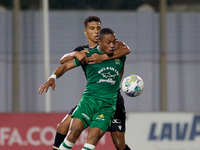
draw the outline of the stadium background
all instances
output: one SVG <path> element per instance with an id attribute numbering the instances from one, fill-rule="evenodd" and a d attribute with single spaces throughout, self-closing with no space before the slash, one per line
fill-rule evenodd
<path id="1" fill-rule="evenodd" d="M 152 113 L 154 119 L 158 115 L 156 122 L 157 124 L 162 119 L 164 115 L 172 114 L 170 119 L 160 123 L 165 125 L 167 121 L 173 124 L 173 120 L 179 120 L 178 123 L 183 123 L 188 122 L 194 125 L 195 119 L 191 121 L 197 115 L 197 123 L 200 110 L 200 79 L 199 75 L 200 71 L 200 6 L 199 1 L 175 0 L 167 1 L 166 27 L 167 57 L 167 110 L 164 114 L 160 112 L 160 100 L 159 61 L 160 57 L 159 2 L 155 0 L 119 1 L 106 1 L 106 4 L 102 3 L 94 3 L 100 5 L 95 5 L 90 1 L 82 1 L 79 3 L 72 1 L 50 1 L 49 21 L 50 57 L 50 74 L 55 70 L 59 64 L 59 60 L 63 54 L 70 52 L 77 46 L 86 44 L 87 40 L 83 32 L 84 27 L 83 24 L 84 19 L 90 15 L 96 15 L 100 17 L 102 21 L 102 27 L 108 27 L 114 30 L 118 39 L 125 42 L 131 48 L 131 53 L 127 56 L 124 77 L 130 74 L 137 74 L 143 78 L 145 85 L 143 93 L 138 97 L 134 98 L 130 98 L 124 95 L 128 127 L 127 131 L 133 131 L 137 140 L 139 132 L 135 133 L 133 124 L 135 120 L 139 124 L 145 123 L 138 119 L 137 121 L 137 116 L 151 118 Z M 38 87 L 45 81 L 44 72 L 43 37 L 41 1 L 21 1 L 21 6 L 19 22 L 19 93 L 19 113 L 45 113 L 45 96 L 37 94 Z M 13 100 L 12 95 L 13 91 L 13 81 L 12 70 L 13 64 L 12 29 L 12 1 L 5 1 L 1 0 L 0 15 L 0 70 L 1 68 L 0 76 L 1 78 L 0 91 L 1 98 L 0 103 L 0 111 L 3 116 L 7 113 L 13 113 Z M 51 93 L 51 113 L 65 113 L 78 103 L 85 86 L 85 78 L 81 68 L 75 68 L 56 81 L 56 91 Z M 184 146 L 186 150 L 194 149 L 198 150 L 200 130 L 196 130 L 195 134 L 197 138 L 192 144 L 198 147 Z M 200 125 L 198 124 L 193 128 L 197 129 Z M 175 150 L 177 145 L 170 148 Z M 54 122 L 55 126 L 59 122 Z M 153 123 L 150 121 L 149 126 Z M 128 142 L 130 143 L 129 135 Z"/>

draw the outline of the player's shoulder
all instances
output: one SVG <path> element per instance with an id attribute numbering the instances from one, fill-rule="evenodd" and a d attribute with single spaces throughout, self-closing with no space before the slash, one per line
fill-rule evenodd
<path id="1" fill-rule="evenodd" d="M 86 53 L 86 56 L 89 57 L 93 54 L 95 53 L 102 54 L 103 54 L 103 53 L 99 51 L 98 47 L 94 47 L 96 48 L 92 48 L 88 49 L 89 53 Z"/>
<path id="2" fill-rule="evenodd" d="M 82 45 L 84 46 L 79 46 L 74 49 L 73 51 L 77 51 L 88 50 L 89 49 L 89 45 Z"/>
<path id="3" fill-rule="evenodd" d="M 91 48 L 87 50 L 90 52 L 85 54 L 87 55 L 85 56 L 89 56 L 88 57 L 95 53 L 98 53 L 99 52 L 97 48 Z"/>

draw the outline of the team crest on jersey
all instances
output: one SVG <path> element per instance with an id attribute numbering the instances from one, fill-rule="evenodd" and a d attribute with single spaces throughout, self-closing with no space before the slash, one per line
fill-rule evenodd
<path id="1" fill-rule="evenodd" d="M 120 65 L 120 60 L 119 59 L 115 59 L 116 64 Z"/>

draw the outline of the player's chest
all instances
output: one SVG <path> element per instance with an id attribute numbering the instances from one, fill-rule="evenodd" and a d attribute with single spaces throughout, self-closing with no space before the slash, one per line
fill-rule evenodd
<path id="1" fill-rule="evenodd" d="M 100 75 L 101 77 L 101 74 L 104 78 L 108 79 L 106 78 L 115 78 L 120 75 L 120 73 L 122 69 L 123 63 L 119 60 L 111 60 L 109 61 L 105 61 L 99 64 L 91 65 L 89 65 L 87 71 L 88 75 L 92 75 L 96 76 Z"/>
<path id="2" fill-rule="evenodd" d="M 96 70 L 100 70 L 101 68 L 105 68 L 109 69 L 109 67 L 112 71 L 114 69 L 120 71 L 121 71 L 123 64 L 120 60 L 121 59 L 112 59 L 114 60 L 104 61 L 99 64 L 96 64 L 92 66 L 94 70 L 95 69 Z"/>

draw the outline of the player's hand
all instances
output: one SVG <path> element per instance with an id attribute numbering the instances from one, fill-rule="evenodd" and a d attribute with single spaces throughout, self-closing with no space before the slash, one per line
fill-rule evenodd
<path id="1" fill-rule="evenodd" d="M 98 64 L 102 62 L 104 60 L 105 56 L 104 54 L 93 53 L 95 54 L 91 55 L 91 57 L 88 57 L 88 64 Z"/>
<path id="2" fill-rule="evenodd" d="M 45 89 L 45 94 L 46 94 L 50 86 L 51 86 L 53 91 L 55 90 L 55 79 L 54 78 L 50 78 L 49 80 L 48 78 L 48 81 L 41 85 L 38 91 L 39 94 L 42 94 Z"/>
<path id="3" fill-rule="evenodd" d="M 83 64 L 87 63 L 86 64 L 88 63 L 88 59 L 86 55 L 86 53 L 90 53 L 89 52 L 88 50 L 83 50 L 81 51 L 76 51 L 75 53 L 75 57 Z"/>

